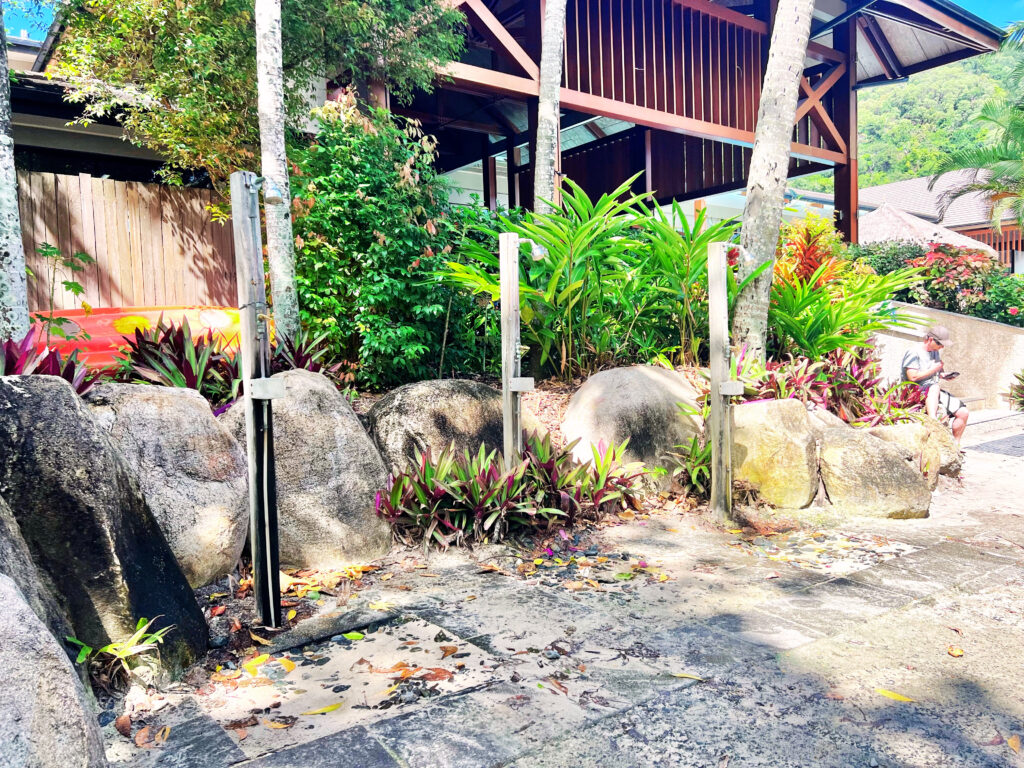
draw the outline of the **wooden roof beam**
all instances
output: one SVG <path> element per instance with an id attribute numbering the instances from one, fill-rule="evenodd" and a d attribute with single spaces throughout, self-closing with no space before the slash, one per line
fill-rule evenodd
<path id="1" fill-rule="evenodd" d="M 484 38 L 498 55 L 506 59 L 518 69 L 522 75 L 534 80 L 539 79 L 539 67 L 481 0 L 459 0 L 456 4 L 466 15 L 471 27 Z"/>
<path id="2" fill-rule="evenodd" d="M 898 79 L 903 77 L 902 65 L 877 21 L 873 16 L 859 16 L 857 22 L 870 49 L 889 79 Z"/>

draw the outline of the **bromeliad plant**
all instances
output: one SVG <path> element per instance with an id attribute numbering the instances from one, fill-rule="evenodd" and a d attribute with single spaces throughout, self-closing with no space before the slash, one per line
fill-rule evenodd
<path id="1" fill-rule="evenodd" d="M 426 547 L 433 543 L 443 548 L 500 540 L 511 532 L 528 532 L 549 528 L 557 523 L 570 528 L 583 518 L 595 519 L 620 505 L 636 502 L 635 482 L 642 473 L 638 465 L 622 463 L 625 444 L 593 447 L 594 461 L 580 464 L 572 460 L 572 445 L 559 449 L 553 448 L 550 436 L 526 435 L 522 460 L 508 467 L 501 455 L 482 446 L 474 456 L 467 451 L 459 457 L 450 445 L 435 458 L 429 450 L 417 452 L 414 464 L 405 471 L 392 473 L 375 500 L 376 513 L 388 521 L 399 539 L 407 544 L 420 539 Z"/>
<path id="2" fill-rule="evenodd" d="M 12 339 L 0 342 L 0 376 L 27 375 L 31 374 L 57 376 L 68 381 L 79 395 L 85 395 L 101 378 L 99 373 L 91 372 L 78 358 L 78 352 L 74 349 L 65 359 L 56 349 L 44 346 L 40 351 L 35 329 L 30 329 L 24 338 L 18 341 Z"/>

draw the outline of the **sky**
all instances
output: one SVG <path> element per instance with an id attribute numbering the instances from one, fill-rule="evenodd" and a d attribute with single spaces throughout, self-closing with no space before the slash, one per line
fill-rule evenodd
<path id="1" fill-rule="evenodd" d="M 1024 0 L 960 0 L 957 4 L 983 19 L 1004 28 L 1010 22 L 1024 19 Z M 49 18 L 41 19 L 39 13 L 27 14 L 23 11 L 11 8 L 9 2 L 5 2 L 4 17 L 4 24 L 9 34 L 18 35 L 22 29 L 27 30 L 30 38 L 40 40 L 44 38 Z"/>

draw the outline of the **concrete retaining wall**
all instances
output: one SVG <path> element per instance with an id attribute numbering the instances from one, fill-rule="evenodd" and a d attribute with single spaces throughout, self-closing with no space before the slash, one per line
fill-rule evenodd
<path id="1" fill-rule="evenodd" d="M 885 376 L 894 381 L 901 377 L 900 365 L 905 351 L 913 345 L 921 343 L 925 328 L 930 325 L 945 325 L 949 330 L 955 344 L 941 354 L 947 371 L 960 371 L 960 377 L 950 382 L 943 382 L 943 388 L 962 398 L 984 398 L 968 404 L 973 410 L 1008 408 L 1007 393 L 1016 373 L 1024 369 L 1024 329 L 991 321 L 899 302 L 892 302 L 906 313 L 922 318 L 924 324 L 917 328 L 897 329 L 877 336 L 877 345 Z"/>

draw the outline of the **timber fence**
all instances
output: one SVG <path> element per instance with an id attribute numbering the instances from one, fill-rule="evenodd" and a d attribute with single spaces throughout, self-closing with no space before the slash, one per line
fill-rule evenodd
<path id="1" fill-rule="evenodd" d="M 30 278 L 29 301 L 31 311 L 45 311 L 48 307 L 48 264 L 37 251 L 45 242 L 57 247 L 65 257 L 83 251 L 96 261 L 71 277 L 84 287 L 83 299 L 94 307 L 233 306 L 236 300 L 234 251 L 230 222 L 214 223 L 207 208 L 213 201 L 211 190 L 112 180 L 83 174 L 73 175 L 19 171 L 18 180 L 23 239 L 28 265 L 36 277 Z M 77 309 L 81 302 L 62 288 L 58 277 L 54 309 Z"/>

